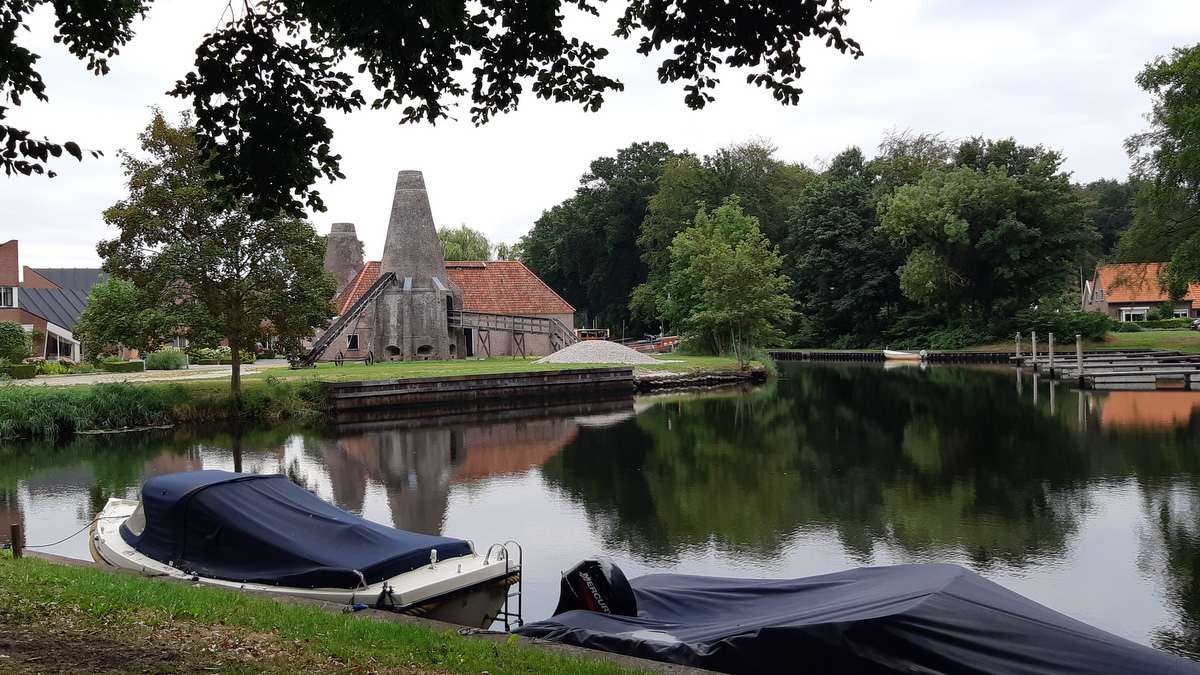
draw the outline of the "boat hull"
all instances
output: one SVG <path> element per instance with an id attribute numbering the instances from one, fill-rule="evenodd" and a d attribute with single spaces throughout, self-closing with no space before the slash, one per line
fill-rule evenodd
<path id="1" fill-rule="evenodd" d="M 918 362 L 922 360 L 922 356 L 918 353 L 889 350 L 884 350 L 884 356 L 886 360 L 893 361 L 903 361 Z"/>
<path id="2" fill-rule="evenodd" d="M 110 499 L 109 503 L 93 523 L 89 533 L 89 548 L 94 561 L 102 567 L 130 570 L 152 576 L 171 578 L 231 590 L 246 590 L 269 596 L 296 597 L 348 605 L 364 605 L 471 627 L 488 628 L 495 622 L 513 585 L 520 582 L 520 567 L 507 560 L 507 551 L 500 556 L 472 554 L 448 559 L 356 589 L 285 587 L 202 577 L 190 574 L 133 550 L 120 535 L 119 528 L 137 507 L 137 501 Z"/>

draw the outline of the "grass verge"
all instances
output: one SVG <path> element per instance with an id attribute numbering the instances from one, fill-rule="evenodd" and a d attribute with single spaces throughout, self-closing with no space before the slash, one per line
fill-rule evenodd
<path id="1" fill-rule="evenodd" d="M 235 419 L 246 421 L 273 421 L 287 418 L 305 420 L 322 418 L 325 409 L 322 382 L 402 379 L 472 375 L 486 375 L 608 366 L 604 364 L 535 364 L 532 359 L 495 358 L 490 359 L 405 362 L 384 362 L 369 366 L 352 362 L 339 367 L 326 362 L 313 369 L 298 371 L 284 367 L 267 369 L 244 377 L 241 407 L 235 407 L 225 379 L 192 380 L 169 382 L 141 381 L 83 385 L 35 386 L 0 386 L 0 441 L 23 438 L 55 439 L 80 431 L 122 429 L 168 424 L 202 423 Z M 635 368 L 642 371 L 707 372 L 738 369 L 735 358 L 673 355 L 660 364 Z"/>
<path id="2" fill-rule="evenodd" d="M 1153 349 L 1175 351 L 1190 353 L 1200 353 L 1200 331 L 1182 330 L 1147 330 L 1131 333 L 1108 333 L 1103 340 L 1085 340 L 1083 344 L 1084 349 Z M 974 351 L 1011 351 L 1015 348 L 1013 341 L 988 344 L 970 348 Z M 1069 351 L 1074 349 L 1074 336 L 1056 336 L 1059 341 L 1056 345 L 1056 351 Z M 1045 349 L 1045 335 L 1039 337 L 1039 351 Z M 1028 352 L 1029 346 L 1027 334 L 1021 351 Z"/>
<path id="3" fill-rule="evenodd" d="M 603 674 L 633 672 L 602 661 L 593 661 L 509 643 L 498 644 L 402 623 L 382 623 L 217 589 L 194 587 L 83 568 L 65 567 L 29 558 L 0 561 L 0 592 L 7 601 L 0 603 L 0 647 L 6 672 L 192 672 L 210 670 L 225 672 L 283 672 L 556 673 Z"/>

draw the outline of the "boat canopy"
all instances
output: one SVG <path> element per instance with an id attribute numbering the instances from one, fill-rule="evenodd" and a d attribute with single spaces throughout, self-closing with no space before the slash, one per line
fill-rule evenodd
<path id="1" fill-rule="evenodd" d="M 430 563 L 433 551 L 442 560 L 469 554 L 472 548 L 466 540 L 408 532 L 381 525 L 335 508 L 282 475 L 241 474 L 212 470 L 159 475 L 143 483 L 141 506 L 119 529 L 124 540 L 142 554 L 198 576 L 242 582 L 309 588 L 353 588 L 374 583 Z"/>
<path id="2" fill-rule="evenodd" d="M 667 574 L 647 575 L 630 581 L 636 601 L 636 617 L 575 608 L 517 629 L 517 634 L 628 655 L 725 672 L 908 673 L 1136 674 L 1199 673 L 1200 664 L 1123 639 L 1059 613 L 956 565 L 929 564 L 863 568 L 839 573 L 791 580 L 736 579 Z M 610 585 L 590 584 L 600 593 Z"/>

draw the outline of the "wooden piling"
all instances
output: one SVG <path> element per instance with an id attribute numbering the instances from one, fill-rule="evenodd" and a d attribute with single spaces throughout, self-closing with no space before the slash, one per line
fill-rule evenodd
<path id="1" fill-rule="evenodd" d="M 1017 364 L 1018 368 L 1021 365 L 1019 360 L 1021 356 L 1021 333 L 1018 331 L 1015 335 L 1015 357 L 1018 359 Z"/>
<path id="2" fill-rule="evenodd" d="M 1052 332 L 1048 334 L 1048 368 L 1050 377 L 1052 382 L 1055 376 L 1054 357 L 1055 357 L 1054 348 L 1054 335 Z"/>
<path id="3" fill-rule="evenodd" d="M 1036 331 L 1031 331 L 1031 352 L 1032 366 L 1035 372 L 1038 370 L 1037 355 L 1037 336 Z"/>
<path id="4" fill-rule="evenodd" d="M 23 552 L 23 542 L 22 527 L 20 523 L 12 523 L 10 526 L 11 550 L 14 559 L 21 559 Z"/>
<path id="5" fill-rule="evenodd" d="M 1083 357 L 1082 338 L 1080 334 L 1075 334 L 1076 348 L 1076 362 L 1078 366 L 1078 377 L 1080 386 L 1082 387 L 1084 383 L 1084 375 L 1085 373 Z"/>

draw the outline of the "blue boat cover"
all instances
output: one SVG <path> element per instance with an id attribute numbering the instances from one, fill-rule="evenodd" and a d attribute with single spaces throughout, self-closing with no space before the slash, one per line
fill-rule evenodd
<path id="1" fill-rule="evenodd" d="M 241 474 L 212 470 L 161 475 L 147 480 L 141 489 L 145 524 L 139 534 L 130 529 L 128 521 L 119 528 L 123 539 L 140 553 L 200 577 L 305 588 L 355 588 L 365 583 L 374 583 L 428 564 L 435 548 L 439 561 L 471 553 L 469 541 L 408 532 L 378 524 L 335 508 L 282 475 Z"/>
<path id="2" fill-rule="evenodd" d="M 957 565 L 932 564 L 866 568 L 795 580 L 752 580 L 664 574 L 648 575 L 631 581 L 639 610 L 634 617 L 575 609 L 520 628 L 517 634 L 628 655 L 725 672 L 886 673 L 1140 674 L 1199 673 L 1200 664 L 1123 639 L 1049 609 Z"/>

